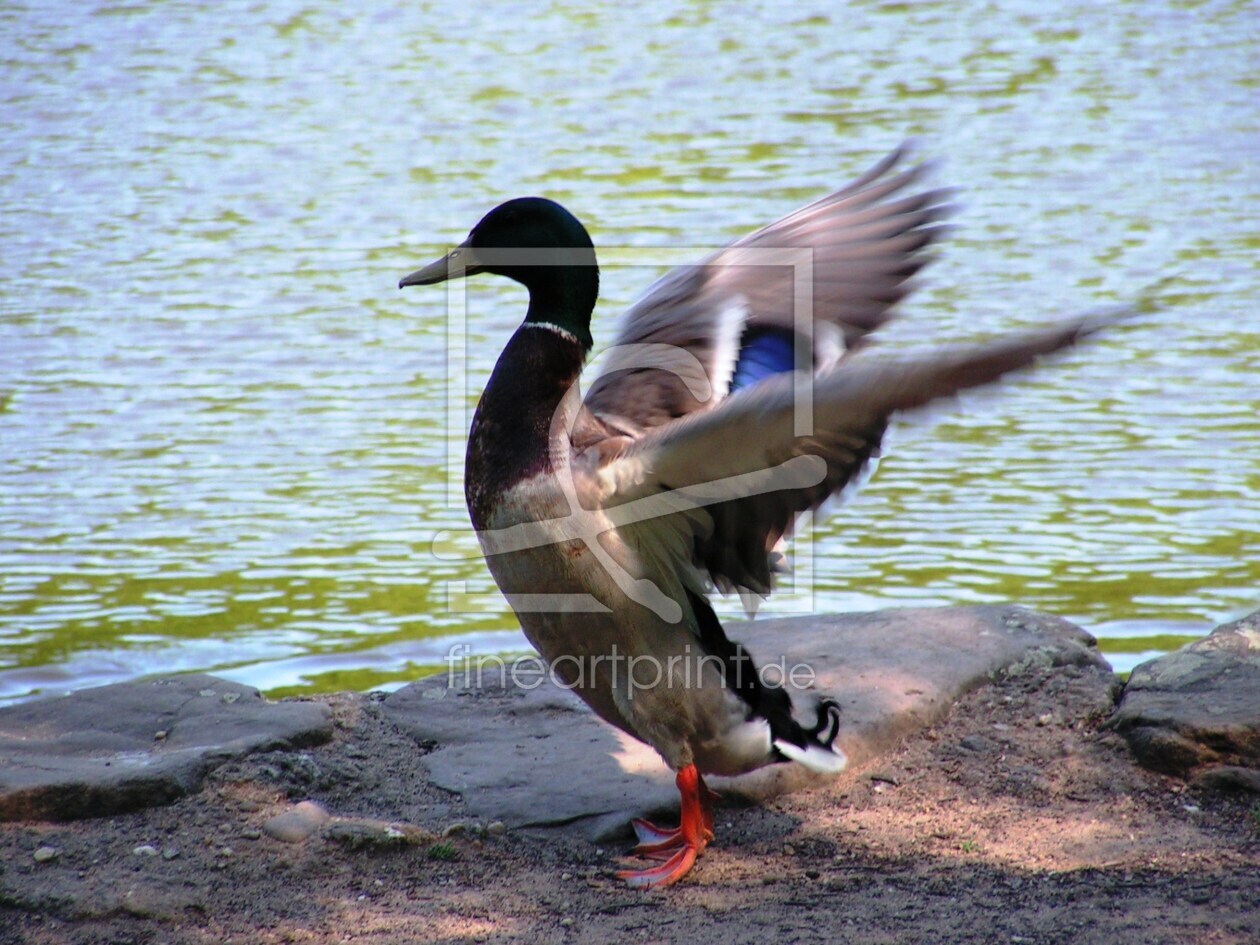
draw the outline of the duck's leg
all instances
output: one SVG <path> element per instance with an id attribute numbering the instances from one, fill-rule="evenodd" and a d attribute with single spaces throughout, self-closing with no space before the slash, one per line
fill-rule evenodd
<path id="1" fill-rule="evenodd" d="M 644 820 L 635 819 L 633 826 L 640 842 L 632 852 L 653 859 L 664 860 L 659 866 L 641 870 L 620 871 L 617 875 L 633 886 L 654 886 L 671 884 L 684 876 L 713 837 L 711 804 L 716 795 L 706 786 L 697 768 L 692 764 L 679 769 L 676 780 L 681 799 L 681 815 L 679 828 L 673 829 L 661 829 Z"/>
<path id="2" fill-rule="evenodd" d="M 673 828 L 660 828 L 646 820 L 637 818 L 632 821 L 632 826 L 640 843 L 630 852 L 654 859 L 668 859 L 672 852 L 683 843 L 683 827 Z M 706 843 L 714 838 L 712 804 L 721 796 L 716 792 L 712 791 L 697 772 L 698 789 L 703 828 L 703 838 Z"/>

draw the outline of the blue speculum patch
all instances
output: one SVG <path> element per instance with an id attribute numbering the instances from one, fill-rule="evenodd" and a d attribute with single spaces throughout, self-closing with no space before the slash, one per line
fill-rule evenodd
<path id="1" fill-rule="evenodd" d="M 745 334 L 730 388 L 732 392 L 750 386 L 771 375 L 792 370 L 794 366 L 794 333 L 789 329 L 771 327 L 750 329 Z"/>

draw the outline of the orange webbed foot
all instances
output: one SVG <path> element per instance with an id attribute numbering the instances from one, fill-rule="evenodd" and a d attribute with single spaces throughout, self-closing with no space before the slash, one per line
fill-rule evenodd
<path id="1" fill-rule="evenodd" d="M 618 871 L 617 877 L 626 881 L 628 885 L 639 887 L 667 886 L 677 881 L 690 870 L 699 852 L 696 847 L 689 844 L 682 844 L 670 858 L 658 866 L 640 870 Z"/>
<path id="2" fill-rule="evenodd" d="M 632 886 L 649 887 L 670 885 L 686 874 L 713 837 L 711 803 L 717 795 L 708 789 L 694 765 L 689 765 L 679 770 L 676 780 L 680 793 L 682 810 L 679 828 L 660 828 L 641 818 L 631 822 L 639 842 L 631 852 L 649 859 L 662 861 L 660 865 L 640 870 L 623 870 L 616 875 Z"/>

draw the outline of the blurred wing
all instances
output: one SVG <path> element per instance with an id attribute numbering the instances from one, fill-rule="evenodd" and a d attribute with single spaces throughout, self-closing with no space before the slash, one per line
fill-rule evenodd
<path id="1" fill-rule="evenodd" d="M 839 368 L 812 378 L 813 432 L 797 436 L 795 384 L 809 375 L 780 375 L 734 395 L 716 408 L 661 426 L 628 445 L 600 471 L 601 504 L 633 529 L 637 519 L 653 530 L 668 526 L 688 531 L 693 539 L 693 563 L 705 569 L 720 589 L 743 588 L 767 595 L 770 589 L 770 551 L 801 513 L 854 481 L 877 452 L 890 416 L 992 381 L 1073 343 L 1105 324 L 1096 318 L 1087 318 L 979 346 L 944 349 L 914 356 L 847 359 Z"/>
<path id="2" fill-rule="evenodd" d="M 739 362 L 772 357 L 776 348 L 787 350 L 786 364 L 781 358 L 770 369 L 747 372 L 749 383 L 794 366 L 824 368 L 861 343 L 864 336 L 889 320 L 892 307 L 912 289 L 911 277 L 929 261 L 923 250 L 945 229 L 934 225 L 948 210 L 945 189 L 899 196 L 925 173 L 922 165 L 892 176 L 890 172 L 905 154 L 902 147 L 851 184 L 730 245 L 697 265 L 675 269 L 662 278 L 627 312 L 608 364 L 593 384 L 585 402 L 588 408 L 630 433 L 650 429 L 694 412 L 713 408 L 731 392 Z M 762 351 L 747 350 L 760 338 Z"/>

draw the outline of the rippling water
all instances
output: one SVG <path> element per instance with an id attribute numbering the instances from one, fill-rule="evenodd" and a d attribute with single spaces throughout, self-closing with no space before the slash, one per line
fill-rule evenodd
<path id="1" fill-rule="evenodd" d="M 171 670 L 207 669 L 278 692 L 392 685 L 440 665 L 453 641 L 487 652 L 524 647 L 480 560 L 433 552 L 434 535 L 468 528 L 457 486 L 460 424 L 524 306 L 520 290 L 493 280 L 468 283 L 466 327 L 451 319 L 442 290 L 396 292 L 397 277 L 438 254 L 499 200 L 539 192 L 563 201 L 588 223 L 609 261 L 595 336 L 608 344 L 615 316 L 671 259 L 681 263 L 847 180 L 908 134 L 944 161 L 935 179 L 964 187 L 958 232 L 887 342 L 917 345 L 994 333 L 1062 313 L 1139 299 L 1162 307 L 1037 375 L 904 428 L 864 494 L 814 527 L 797 557 L 799 591 L 783 595 L 778 611 L 1014 600 L 1073 617 L 1095 631 L 1120 669 L 1260 605 L 1260 422 L 1257 418 L 1260 260 L 1260 19 L 1249 2 L 1055 6 L 1015 0 L 979 6 L 962 2 L 726 5 L 698 1 L 599 11 L 568 4 L 279 3 L 0 4 L 1 271 L 0 324 L 0 700 Z"/>

